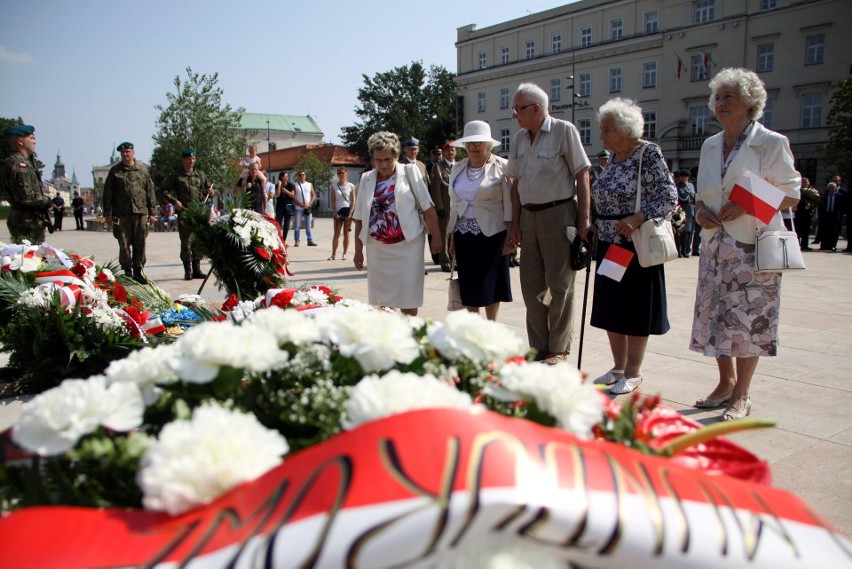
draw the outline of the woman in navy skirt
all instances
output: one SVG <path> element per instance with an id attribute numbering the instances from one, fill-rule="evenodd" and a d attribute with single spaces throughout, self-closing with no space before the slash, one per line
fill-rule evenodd
<path id="1" fill-rule="evenodd" d="M 450 209 L 447 228 L 449 236 L 449 254 L 455 257 L 462 303 L 469 311 L 477 312 L 484 306 L 487 319 L 496 320 L 501 302 L 511 302 L 507 232 L 512 213 L 511 198 L 511 185 L 505 174 L 507 160 L 491 153 L 491 149 L 501 144 L 491 137 L 490 125 L 482 121 L 472 121 L 465 125 L 463 137 L 451 143 L 452 146 L 465 148 L 468 157 L 454 164 L 449 181 Z"/>
<path id="2" fill-rule="evenodd" d="M 615 153 L 592 187 L 592 198 L 597 216 L 595 231 L 598 237 L 597 258 L 598 267 L 612 247 L 621 247 L 633 254 L 620 281 L 600 273 L 596 275 L 590 325 L 607 331 L 614 363 L 613 368 L 594 381 L 599 384 L 612 385 L 610 392 L 616 394 L 630 393 L 642 383 L 641 368 L 650 334 L 664 334 L 669 330 L 663 265 L 644 268 L 639 265 L 630 236 L 646 219 L 667 218 L 678 204 L 676 188 L 659 146 L 639 140 L 644 124 L 641 108 L 630 100 L 616 98 L 605 103 L 598 112 L 604 148 Z M 638 177 L 641 173 L 640 211 L 635 212 Z"/>

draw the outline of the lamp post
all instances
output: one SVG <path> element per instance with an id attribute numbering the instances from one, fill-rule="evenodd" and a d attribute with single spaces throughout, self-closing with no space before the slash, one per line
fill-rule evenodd
<path id="1" fill-rule="evenodd" d="M 267 170 L 270 177 L 272 176 L 271 167 L 271 159 L 270 126 L 270 121 L 268 116 L 266 121 L 267 125 L 267 144 L 268 166 Z"/>

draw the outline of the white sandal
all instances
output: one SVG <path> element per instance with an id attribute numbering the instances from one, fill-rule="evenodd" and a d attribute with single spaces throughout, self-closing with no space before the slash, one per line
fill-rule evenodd
<path id="1" fill-rule="evenodd" d="M 621 379 L 614 377 L 614 374 L 624 374 L 624 370 L 612 369 L 607 372 L 601 376 L 595 379 L 593 383 L 595 384 L 612 385 Z"/>
<path id="2" fill-rule="evenodd" d="M 629 378 L 623 377 L 614 385 L 610 388 L 609 392 L 618 395 L 630 393 L 634 391 L 643 381 L 642 377 Z"/>

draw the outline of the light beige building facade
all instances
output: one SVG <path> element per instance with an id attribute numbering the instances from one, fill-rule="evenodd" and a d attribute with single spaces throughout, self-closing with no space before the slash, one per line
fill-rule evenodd
<path id="1" fill-rule="evenodd" d="M 511 135 L 519 129 L 511 114 L 511 101 L 518 84 L 529 80 L 538 84 L 550 95 L 550 114 L 577 124 L 588 156 L 593 157 L 602 149 L 595 110 L 613 96 L 635 99 L 642 107 L 646 118 L 645 137 L 659 144 L 672 168 L 696 169 L 702 140 L 722 129 L 708 107 L 708 80 L 724 67 L 745 67 L 758 71 L 766 85 L 769 97 L 762 123 L 788 136 L 800 171 L 823 187 L 833 165 L 823 163 L 820 150 L 830 134 L 826 119 L 831 104 L 831 81 L 848 78 L 852 72 L 852 0 L 586 0 L 478 30 L 474 24 L 457 29 L 457 83 L 460 125 L 469 120 L 487 120 L 495 138 L 502 141 L 499 153 L 507 156 Z"/>

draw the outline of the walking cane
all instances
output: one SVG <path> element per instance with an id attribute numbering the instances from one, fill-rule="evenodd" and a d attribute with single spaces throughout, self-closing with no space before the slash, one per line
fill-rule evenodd
<path id="1" fill-rule="evenodd" d="M 581 370 L 581 366 L 583 349 L 584 334 L 588 295 L 590 275 L 591 255 L 591 244 L 587 244 L 578 237 L 578 246 L 581 247 L 587 246 L 588 248 L 585 256 L 584 257 L 584 263 L 586 271 L 582 308 L 581 325 L 578 355 L 578 370 Z"/>

